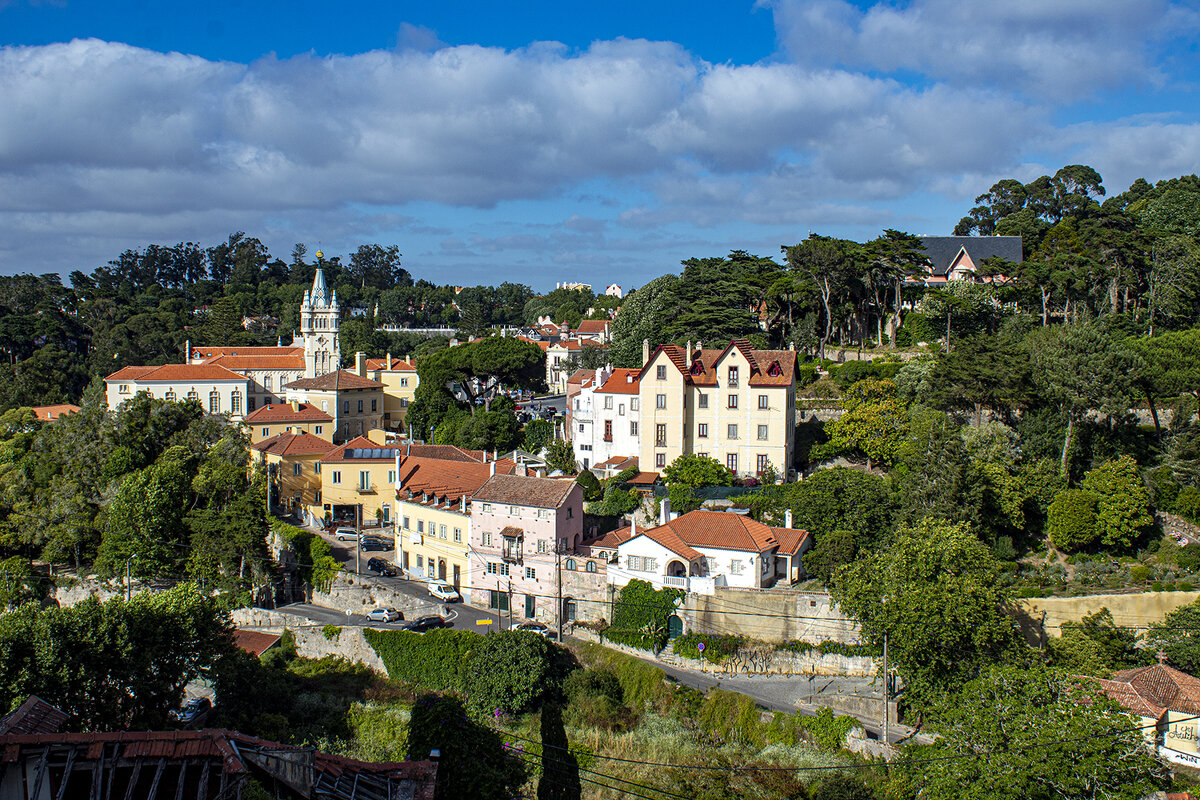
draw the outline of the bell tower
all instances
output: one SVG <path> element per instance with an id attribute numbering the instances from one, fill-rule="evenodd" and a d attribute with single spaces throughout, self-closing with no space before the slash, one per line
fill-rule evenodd
<path id="1" fill-rule="evenodd" d="M 300 308 L 301 324 L 301 334 L 304 346 L 305 377 L 312 378 L 340 369 L 340 344 L 338 335 L 339 317 L 339 308 L 335 291 L 330 291 L 326 284 L 322 269 L 318 266 L 311 289 L 306 291 Z M 324 255 L 318 251 L 317 259 Z"/>

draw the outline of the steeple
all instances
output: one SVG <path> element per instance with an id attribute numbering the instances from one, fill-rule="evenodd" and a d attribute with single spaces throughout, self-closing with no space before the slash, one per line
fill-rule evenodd
<path id="1" fill-rule="evenodd" d="M 311 378 L 340 369 L 339 310 L 335 291 L 331 292 L 325 280 L 322 269 L 318 266 L 315 272 L 312 287 L 306 291 L 301 306 L 301 332 L 305 349 L 305 377 Z"/>
<path id="2" fill-rule="evenodd" d="M 325 306 L 330 305 L 330 293 L 325 281 L 322 268 L 318 267 L 315 272 L 313 283 L 310 293 L 311 303 L 315 306 Z"/>

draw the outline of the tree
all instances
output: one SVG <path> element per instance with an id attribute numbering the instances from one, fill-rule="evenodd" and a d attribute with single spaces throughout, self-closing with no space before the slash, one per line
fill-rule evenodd
<path id="1" fill-rule="evenodd" d="M 785 254 L 788 269 L 809 281 L 816 289 L 822 304 L 823 332 L 820 339 L 820 357 L 824 359 L 826 346 L 830 339 L 835 320 L 835 307 L 846 299 L 860 286 L 865 264 L 865 257 L 862 245 L 846 240 L 842 240 L 811 234 L 808 239 L 794 246 L 781 248 Z"/>
<path id="2" fill-rule="evenodd" d="M 0 709 L 11 710 L 33 693 L 70 714 L 69 726 L 82 730 L 119 730 L 127 728 L 157 728 L 166 725 L 168 712 L 179 707 L 186 683 L 207 673 L 233 646 L 229 617 L 218 608 L 215 600 L 200 593 L 193 584 L 179 584 L 166 592 L 137 594 L 128 604 L 120 596 L 102 603 L 92 597 L 73 607 L 38 609 L 33 603 L 0 617 Z"/>
<path id="3" fill-rule="evenodd" d="M 868 457 L 868 470 L 876 463 L 890 464 L 896 457 L 904 431 L 905 409 L 897 398 L 895 385 L 891 380 L 865 379 L 854 384 L 844 393 L 842 399 L 843 415 L 825 426 L 829 439 L 828 448 L 835 452 L 847 450 L 860 451 Z"/>
<path id="4" fill-rule="evenodd" d="M 662 472 L 666 484 L 683 484 L 696 488 L 712 486 L 728 486 L 732 484 L 733 474 L 729 469 L 714 458 L 689 454 L 682 454 L 672 461 Z"/>
<path id="5" fill-rule="evenodd" d="M 166 455 L 150 467 L 125 477 L 109 511 L 109 526 L 103 535 L 96 566 L 102 575 L 116 575 L 125 572 L 127 562 L 130 573 L 139 576 L 157 576 L 170 573 L 183 556 L 182 523 L 190 481 L 182 463 L 176 458 Z"/>
<path id="6" fill-rule="evenodd" d="M 915 526 L 901 528 L 886 548 L 881 548 L 835 573 L 831 593 L 841 610 L 860 622 L 864 642 L 880 653 L 884 637 L 890 634 L 888 656 L 907 686 L 911 703 L 924 708 L 946 694 L 955 692 L 985 666 L 1004 659 L 1017 645 L 1013 622 L 1007 613 L 1009 597 L 1001 581 L 996 557 L 964 525 L 926 519 Z"/>
<path id="7" fill-rule="evenodd" d="M 408 759 L 413 760 L 428 759 L 432 750 L 440 752 L 439 773 L 434 796 L 435 800 L 455 800 L 468 797 L 483 800 L 507 800 L 518 795 L 527 777 L 524 761 L 506 749 L 500 734 L 470 719 L 459 701 L 449 696 L 422 693 L 414 700 L 408 733 Z"/>
<path id="8" fill-rule="evenodd" d="M 535 710 L 547 695 L 555 696 L 558 688 L 553 668 L 555 647 L 539 634 L 523 631 L 501 631 L 485 637 L 471 649 L 466 666 L 468 703 L 475 712 L 484 716 L 495 713 L 514 714 Z"/>
<path id="9" fill-rule="evenodd" d="M 554 424 L 548 420 L 534 419 L 527 423 L 524 428 L 524 436 L 522 446 L 526 451 L 537 454 L 551 443 L 554 437 Z"/>
<path id="10" fill-rule="evenodd" d="M 1029 669 L 991 665 L 940 709 L 936 725 L 940 738 L 932 745 L 906 747 L 906 758 L 915 763 L 901 767 L 907 783 L 916 795 L 931 800 L 967 798 L 1019 797 L 1031 800 L 1092 800 L 1098 797 L 1135 800 L 1168 785 L 1168 772 L 1145 744 L 1138 720 L 1092 686 L 1064 672 L 1036 667 Z"/>
<path id="11" fill-rule="evenodd" d="M 674 275 L 664 275 L 649 282 L 626 297 L 612 325 L 612 342 L 609 349 L 611 362 L 615 367 L 636 368 L 642 366 L 643 341 L 648 339 L 652 347 L 665 341 L 662 333 L 667 322 L 668 310 L 674 307 L 675 293 L 680 279 Z"/>
<path id="12" fill-rule="evenodd" d="M 833 575 L 844 566 L 853 562 L 859 550 L 856 534 L 853 530 L 838 529 L 817 538 L 814 547 L 803 556 L 803 564 L 808 574 L 828 585 Z"/>
<path id="13" fill-rule="evenodd" d="M 1140 476 L 1136 463 L 1131 456 L 1125 455 L 1105 463 L 1088 472 L 1081 483 L 1082 489 L 1091 493 L 1096 497 L 1096 534 L 1102 545 L 1116 549 L 1129 549 L 1134 543 L 1154 522 L 1149 508 L 1150 494 Z"/>
<path id="14" fill-rule="evenodd" d="M 575 474 L 578 468 L 575 458 L 572 444 L 568 441 L 556 439 L 550 443 L 547 458 L 547 467 L 552 471 L 558 471 L 564 474 Z"/>
<path id="15" fill-rule="evenodd" d="M 787 510 L 793 511 L 793 527 L 806 530 L 814 537 L 819 548 L 823 539 L 838 531 L 852 532 L 857 547 L 869 548 L 888 536 L 893 526 L 894 505 L 885 478 L 844 466 L 819 470 L 804 480 L 780 486 L 768 486 L 750 497 L 751 512 L 756 518 L 779 527 L 785 523 Z"/>
<path id="16" fill-rule="evenodd" d="M 1116 625 L 1111 612 L 1105 607 L 1096 612 L 1085 616 L 1078 622 L 1063 622 L 1061 637 L 1050 639 L 1048 644 L 1054 666 L 1074 674 L 1085 674 L 1106 678 L 1114 670 L 1146 665 L 1153 657 L 1150 651 L 1137 648 L 1137 634 L 1133 629 Z"/>
<path id="17" fill-rule="evenodd" d="M 1180 607 L 1167 614 L 1163 620 L 1152 624 L 1144 636 L 1146 644 L 1152 651 L 1161 650 L 1171 665 L 1192 675 L 1200 674 L 1200 600 L 1189 605 Z"/>
<path id="18" fill-rule="evenodd" d="M 1093 493 L 1079 488 L 1069 488 L 1063 490 L 1056 495 L 1048 510 L 1046 525 L 1046 532 L 1055 547 L 1066 552 L 1074 552 L 1092 547 L 1097 541 L 1096 517 L 1097 499 Z"/>

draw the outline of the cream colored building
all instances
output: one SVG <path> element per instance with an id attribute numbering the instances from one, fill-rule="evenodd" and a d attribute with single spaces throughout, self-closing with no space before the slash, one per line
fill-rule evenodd
<path id="1" fill-rule="evenodd" d="M 384 404 L 383 384 L 366 377 L 366 357 L 361 352 L 356 355 L 356 372 L 341 370 L 324 374 L 314 378 L 305 378 L 292 382 L 285 387 L 287 400 L 312 405 L 333 418 L 331 438 L 336 443 L 346 442 L 383 426 Z"/>
<path id="2" fill-rule="evenodd" d="M 397 534 L 397 561 L 406 574 L 421 580 L 441 580 L 454 585 L 464 596 L 471 586 L 470 561 L 471 537 L 471 519 L 468 497 L 478 490 L 494 473 L 509 474 L 516 465 L 506 460 L 481 463 L 469 460 L 450 460 L 402 455 L 396 458 Z"/>
<path id="3" fill-rule="evenodd" d="M 364 527 L 381 527 L 390 535 L 395 521 L 396 501 L 396 458 L 402 450 L 394 447 L 382 447 L 363 435 L 332 448 L 318 459 L 316 466 L 320 479 L 320 497 L 310 505 L 308 512 L 313 518 L 326 521 L 336 520 L 352 527 L 361 522 Z"/>
<path id="4" fill-rule="evenodd" d="M 320 508 L 322 502 L 320 473 L 317 464 L 320 458 L 335 447 L 330 441 L 307 432 L 280 433 L 251 445 L 250 451 L 252 462 L 266 464 L 271 496 L 271 511 L 300 514 L 308 524 L 318 524 L 322 516 L 312 517 L 312 507 Z"/>
<path id="5" fill-rule="evenodd" d="M 239 420 L 244 416 L 250 383 L 246 377 L 219 365 L 170 364 L 159 366 L 128 366 L 105 377 L 107 406 L 113 410 L 140 392 L 145 392 L 156 398 L 181 402 L 190 399 L 197 400 L 209 414 L 228 414 L 231 419 Z"/>
<path id="6" fill-rule="evenodd" d="M 383 359 L 366 359 L 366 376 L 381 383 L 383 387 L 384 403 L 383 427 L 389 430 L 402 430 L 409 405 L 413 402 L 419 379 L 413 358 L 409 356 L 407 360 L 392 357 L 390 353 Z"/>
<path id="7" fill-rule="evenodd" d="M 242 422 L 248 433 L 253 445 L 281 434 L 306 433 L 323 438 L 332 448 L 333 424 L 333 417 L 311 404 L 295 401 L 288 403 L 265 405 L 246 415 Z"/>
<path id="8" fill-rule="evenodd" d="M 662 345 L 651 355 L 647 344 L 644 349 L 644 364 L 638 377 L 641 420 L 639 464 L 642 470 L 661 470 L 681 454 L 709 456 L 723 463 L 738 476 L 760 476 L 769 465 L 782 478 L 792 466 L 795 425 L 795 387 L 796 353 L 791 350 L 755 350 L 746 340 L 735 340 L 722 350 Z"/>

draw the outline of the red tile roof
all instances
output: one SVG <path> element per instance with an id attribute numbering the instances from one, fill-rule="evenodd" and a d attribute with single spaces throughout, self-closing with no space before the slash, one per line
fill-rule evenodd
<path id="1" fill-rule="evenodd" d="M 341 370 L 312 378 L 303 378 L 290 383 L 284 388 L 290 388 L 331 391 L 357 389 L 383 389 L 383 383 L 375 381 L 345 370 Z"/>
<path id="2" fill-rule="evenodd" d="M 626 542 L 632 537 L 631 527 L 627 526 L 609 532 L 595 541 L 591 542 L 588 546 L 594 548 L 601 548 L 614 549 Z"/>
<path id="3" fill-rule="evenodd" d="M 327 453 L 334 449 L 332 442 L 323 438 L 306 432 L 296 433 L 288 433 L 284 432 L 271 437 L 251 446 L 253 450 L 274 455 L 286 456 L 318 455 Z"/>
<path id="4" fill-rule="evenodd" d="M 320 459 L 321 463 L 348 462 L 379 462 L 394 461 L 397 455 L 403 454 L 403 448 L 394 445 L 390 446 L 384 446 L 374 442 L 365 436 L 359 436 L 354 439 L 332 448 Z"/>
<path id="5" fill-rule="evenodd" d="M 333 417 L 309 403 L 297 403 L 295 407 L 289 402 L 279 404 L 269 404 L 262 406 L 244 417 L 244 422 L 254 424 L 312 422 L 331 422 Z"/>
<path id="6" fill-rule="evenodd" d="M 687 366 L 687 348 L 672 344 L 661 345 L 639 371 L 639 376 L 645 372 L 660 351 L 666 355 L 685 378 L 685 383 L 714 386 L 718 384 L 716 365 L 730 350 L 737 348 L 750 364 L 750 374 L 744 378 L 746 385 L 753 387 L 788 386 L 794 384 L 797 361 L 795 350 L 756 350 L 747 340 L 737 339 L 721 350 L 709 349 L 697 350 L 692 353 L 692 367 Z"/>
<path id="7" fill-rule="evenodd" d="M 32 408 L 37 418 L 46 421 L 51 421 L 65 415 L 80 412 L 80 407 L 72 404 L 55 404 L 57 405 L 40 406 L 36 406 Z"/>
<path id="8" fill-rule="evenodd" d="M 771 530 L 778 542 L 778 555 L 797 555 L 810 535 L 807 530 L 771 527 Z"/>
<path id="9" fill-rule="evenodd" d="M 586 334 L 602 334 L 607 331 L 610 326 L 610 321 L 606 320 L 582 320 L 574 329 L 575 333 Z"/>
<path id="10" fill-rule="evenodd" d="M 630 468 L 636 468 L 638 465 L 638 457 L 613 456 L 604 461 L 594 465 L 592 469 L 613 469 L 622 470 Z"/>
<path id="11" fill-rule="evenodd" d="M 596 374 L 596 369 L 585 369 L 581 368 L 576 370 L 567 380 L 567 384 L 574 384 L 587 385 L 587 382 L 595 378 Z"/>
<path id="12" fill-rule="evenodd" d="M 647 472 L 643 471 L 630 478 L 629 483 L 639 485 L 650 486 L 657 482 L 659 478 L 659 473 L 655 472 Z"/>
<path id="13" fill-rule="evenodd" d="M 209 347 L 205 346 L 192 348 L 191 353 L 192 358 L 199 358 L 210 359 L 222 356 L 293 356 L 298 355 L 302 357 L 304 353 L 304 346 L 255 346 L 241 347 L 235 346 Z"/>
<path id="14" fill-rule="evenodd" d="M 271 647 L 280 642 L 281 636 L 276 634 L 240 629 L 234 629 L 234 642 L 240 648 L 256 656 L 260 656 Z"/>
<path id="15" fill-rule="evenodd" d="M 404 447 L 404 453 L 409 456 L 450 461 L 462 461 L 482 463 L 488 459 L 488 451 L 466 449 L 450 445 L 419 444 L 415 443 Z"/>
<path id="16" fill-rule="evenodd" d="M 220 355 L 204 360 L 204 364 L 223 366 L 233 370 L 281 370 L 302 371 L 306 368 L 303 354 L 295 355 L 239 355 Z"/>
<path id="17" fill-rule="evenodd" d="M 389 365 L 386 358 L 366 359 L 366 360 L 366 366 L 368 370 L 377 371 L 381 370 L 402 371 L 416 371 L 416 367 L 409 362 L 399 358 L 392 358 Z"/>
<path id="18" fill-rule="evenodd" d="M 477 492 L 491 478 L 491 464 L 454 460 L 446 460 L 409 456 L 401 458 L 398 480 L 401 488 L 415 494 L 423 494 L 452 498 Z M 512 471 L 512 463 L 502 466 L 504 462 L 497 462 L 497 470 Z"/>
<path id="19" fill-rule="evenodd" d="M 595 391 L 608 394 L 638 394 L 640 386 L 640 369 L 616 368 L 601 387 Z"/>
<path id="20" fill-rule="evenodd" d="M 696 510 L 683 515 L 663 525 L 640 532 L 649 536 L 652 532 L 667 530 L 682 542 L 690 546 L 734 550 L 746 552 L 763 552 L 780 545 L 773 528 L 740 514 L 702 510 Z"/>
<path id="21" fill-rule="evenodd" d="M 513 475 L 496 475 L 489 479 L 471 498 L 474 501 L 544 508 L 558 508 L 563 504 L 576 484 L 573 479 L 538 478 Z"/>
<path id="22" fill-rule="evenodd" d="M 122 380 L 133 380 L 141 382 L 220 382 L 234 381 L 246 384 L 247 378 L 222 366 L 209 364 L 168 364 L 156 367 L 126 367 L 108 376 L 105 380 L 109 381 Z"/>

